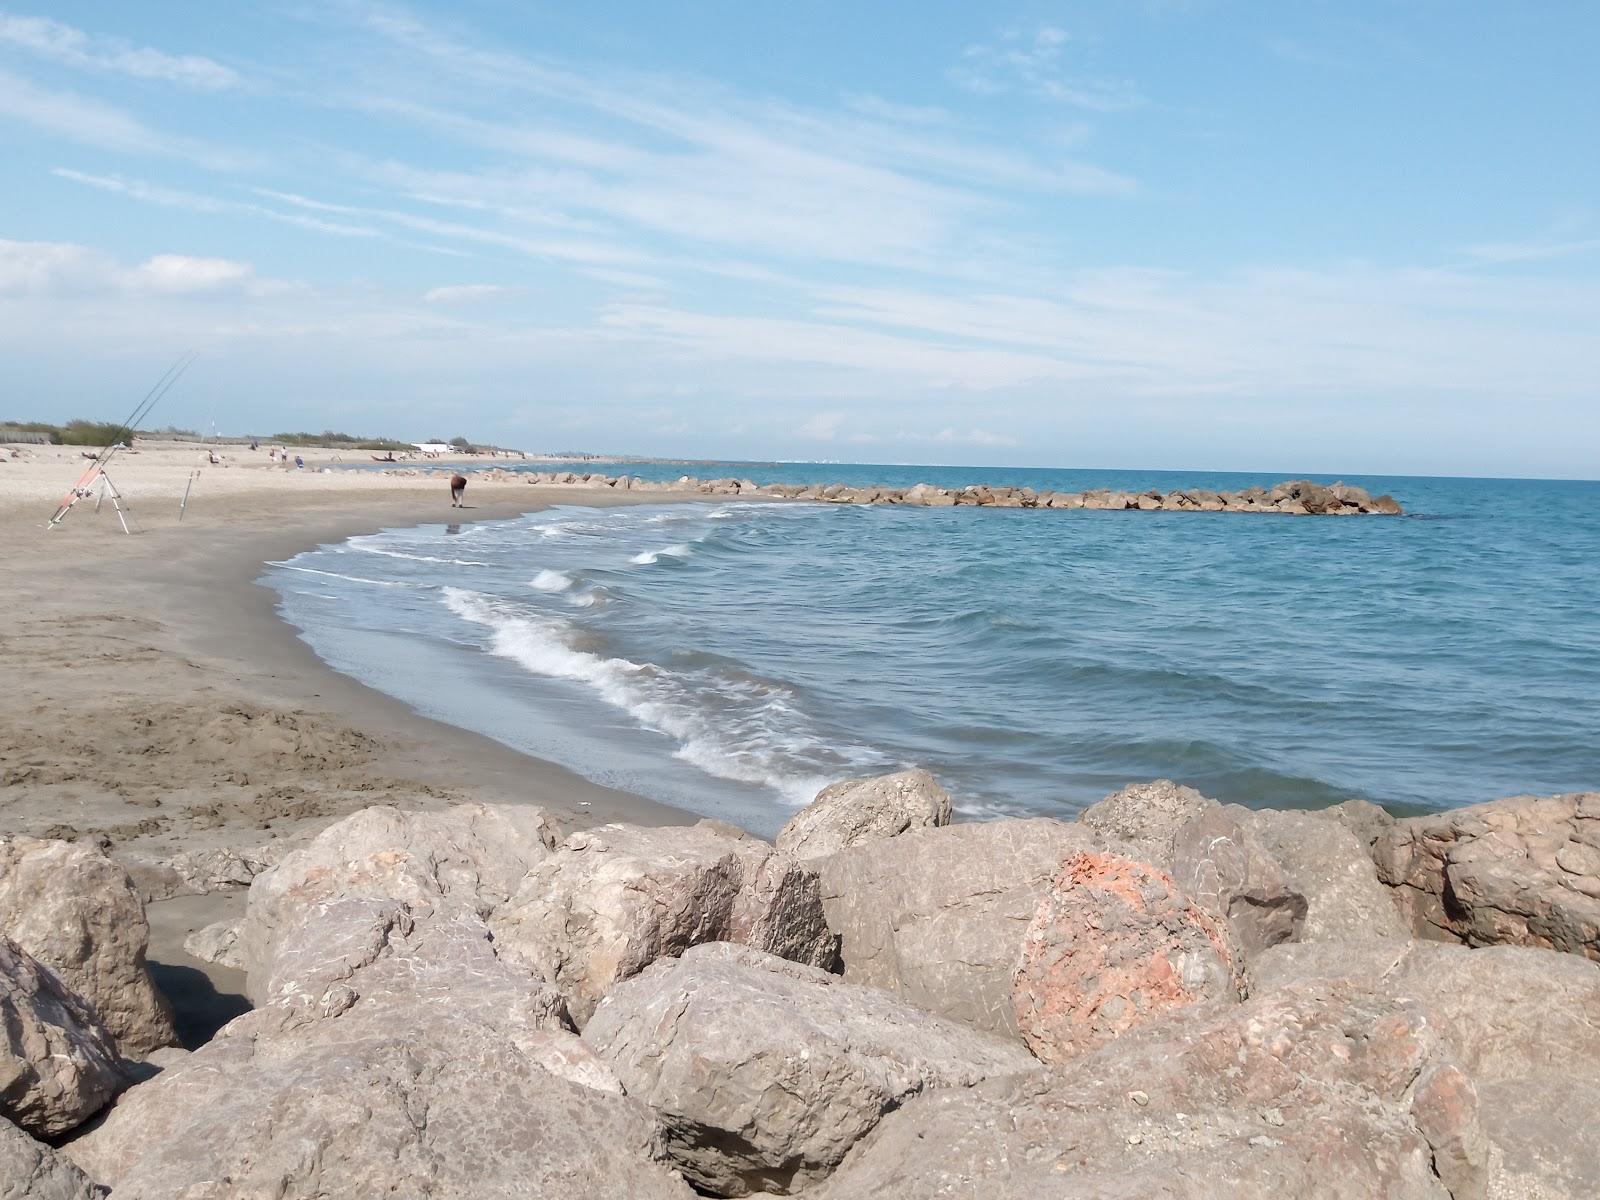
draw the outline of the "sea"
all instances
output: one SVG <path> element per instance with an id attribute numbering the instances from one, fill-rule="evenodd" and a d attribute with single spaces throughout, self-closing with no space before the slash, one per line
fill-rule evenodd
<path id="1" fill-rule="evenodd" d="M 1309 518 L 1235 514 L 926 508 L 696 500 L 610 508 L 560 507 L 509 520 L 393 529 L 316 548 L 266 568 L 284 617 L 328 664 L 432 717 L 488 736 L 602 783 L 770 834 L 829 781 L 919 765 L 936 773 L 965 815 L 1070 814 L 1126 783 L 1168 776 L 1226 802 L 1310 809 L 1360 797 L 1409 814 L 1505 797 L 1600 788 L 1600 482 L 1345 476 L 1346 481 L 1400 500 L 1405 517 Z M 649 462 L 591 467 L 656 479 L 733 476 L 765 483 L 1008 485 L 1060 490 L 1268 486 L 1294 472 L 1243 474 L 758 463 L 678 464 Z"/>

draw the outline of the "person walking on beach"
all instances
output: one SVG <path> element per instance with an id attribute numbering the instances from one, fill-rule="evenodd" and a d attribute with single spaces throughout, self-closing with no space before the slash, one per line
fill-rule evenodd
<path id="1" fill-rule="evenodd" d="M 450 486 L 452 501 L 452 507 L 464 507 L 462 501 L 467 480 L 463 475 L 458 473 L 451 476 Z"/>

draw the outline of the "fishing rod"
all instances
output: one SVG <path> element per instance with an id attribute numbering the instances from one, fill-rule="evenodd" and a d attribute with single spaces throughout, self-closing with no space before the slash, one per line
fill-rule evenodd
<path id="1" fill-rule="evenodd" d="M 119 448 L 123 448 L 132 437 L 134 431 L 196 360 L 199 352 L 191 350 L 182 355 L 157 381 L 123 422 L 113 428 L 111 442 L 95 455 L 94 461 L 63 499 L 47 525 L 47 529 L 53 529 L 62 521 L 77 500 L 85 497 L 97 476 L 105 477 L 105 465 Z M 113 494 L 120 518 L 122 512 L 119 495 Z"/>

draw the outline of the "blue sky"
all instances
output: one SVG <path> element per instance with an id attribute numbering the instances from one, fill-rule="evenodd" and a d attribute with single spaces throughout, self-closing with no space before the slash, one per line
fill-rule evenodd
<path id="1" fill-rule="evenodd" d="M 0 3 L 0 416 L 121 415 L 175 356 L 193 346 L 203 358 L 156 419 L 229 431 L 330 427 L 420 437 L 461 433 L 510 445 L 700 455 L 1080 466 L 1600 476 L 1600 82 L 1600 7 L 1589 3 L 1000 3 L 393 4 L 346 0 L 249 3 Z"/>

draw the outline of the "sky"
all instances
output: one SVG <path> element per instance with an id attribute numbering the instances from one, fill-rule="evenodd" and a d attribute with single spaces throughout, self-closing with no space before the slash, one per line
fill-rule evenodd
<path id="1" fill-rule="evenodd" d="M 401 5 L 364 0 L 269 0 L 247 3 L 0 1 L 0 418 L 120 418 L 180 353 L 201 355 L 152 420 L 226 432 L 333 429 L 414 439 L 460 435 L 519 448 L 716 457 L 1170 469 L 1600 477 L 1600 5 L 1572 2 L 1122 0 L 1104 3 L 622 1 L 601 5 L 493 0 Z"/>

